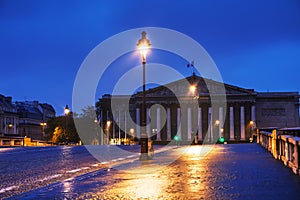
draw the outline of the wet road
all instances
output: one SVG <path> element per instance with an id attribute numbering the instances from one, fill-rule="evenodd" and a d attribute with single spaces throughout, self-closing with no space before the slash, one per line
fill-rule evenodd
<path id="1" fill-rule="evenodd" d="M 293 174 L 291 170 L 283 165 L 280 161 L 274 160 L 268 152 L 257 144 L 236 144 L 232 145 L 214 145 L 211 151 L 211 146 L 201 146 L 179 147 L 156 154 L 153 160 L 142 162 L 133 157 L 124 160 L 114 165 L 100 165 L 98 161 L 89 156 L 88 152 L 84 152 L 80 147 L 68 147 L 70 152 L 80 152 L 68 154 L 72 159 L 64 167 L 52 174 L 62 173 L 63 175 L 44 184 L 40 188 L 22 193 L 16 193 L 8 199 L 290 199 L 300 195 L 300 177 Z M 73 173 L 75 174 L 61 172 L 64 170 L 71 171 L 85 166 L 92 166 L 96 166 Z M 43 164 L 37 163 L 37 168 L 30 170 L 33 175 Z M 51 153 L 50 152 L 48 158 L 43 157 L 51 165 Z M 52 151 L 57 152 L 56 158 L 59 154 L 58 147 L 53 147 Z M 2 193 L 1 195 L 15 192 L 13 189 Z M 24 165 L 20 165 L 18 170 L 25 171 Z M 5 188 L 1 178 L 1 189 Z M 16 176 L 23 177 L 16 172 Z M 3 170 L 3 166 L 1 162 L 1 170 Z M 82 151 L 81 156 L 77 155 Z M 99 165 L 92 164 L 96 162 Z M 44 168 L 50 169 L 44 165 Z"/>

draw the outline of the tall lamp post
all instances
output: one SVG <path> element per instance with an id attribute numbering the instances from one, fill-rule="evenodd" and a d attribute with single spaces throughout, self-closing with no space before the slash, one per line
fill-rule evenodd
<path id="1" fill-rule="evenodd" d="M 142 38 L 138 41 L 137 46 L 140 52 L 142 60 L 143 72 L 143 83 L 142 102 L 142 111 L 141 109 L 142 115 L 142 128 L 140 141 L 141 147 L 141 151 L 140 160 L 147 160 L 149 159 L 148 154 L 148 136 L 146 132 L 146 90 L 146 83 L 145 85 L 146 73 L 145 69 L 146 67 L 146 57 L 148 50 L 149 49 L 151 45 L 150 41 L 146 38 L 146 32 L 144 31 L 140 34 L 142 34 Z"/>
<path id="2" fill-rule="evenodd" d="M 70 110 L 67 104 L 65 108 L 64 107 L 64 112 L 66 119 L 66 131 L 65 129 L 66 133 L 66 139 L 68 143 L 68 134 L 67 129 L 68 125 L 67 121 L 68 119 L 68 115 L 70 112 Z"/>

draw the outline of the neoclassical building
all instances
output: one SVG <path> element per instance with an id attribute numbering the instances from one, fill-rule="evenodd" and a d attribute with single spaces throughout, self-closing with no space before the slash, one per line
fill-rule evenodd
<path id="1" fill-rule="evenodd" d="M 252 132 L 255 128 L 278 127 L 278 128 L 299 126 L 299 96 L 298 92 L 258 92 L 253 89 L 247 89 L 192 75 L 192 76 L 160 86 L 146 90 L 147 124 L 146 131 L 149 138 L 155 141 L 172 141 L 176 135 L 182 142 L 190 142 L 196 137 L 199 142 L 207 141 L 215 142 L 221 135 L 228 141 L 248 141 L 252 136 Z M 139 138 L 141 133 L 140 125 L 142 118 L 142 93 L 138 92 L 130 96 L 122 95 L 119 96 L 103 95 L 96 104 L 99 117 L 104 128 L 108 121 L 113 121 L 113 126 L 110 125 L 108 133 L 110 138 L 127 135 L 128 136 L 132 135 Z M 129 108 L 129 113 L 124 112 Z M 134 121 L 134 125 L 130 120 Z"/>

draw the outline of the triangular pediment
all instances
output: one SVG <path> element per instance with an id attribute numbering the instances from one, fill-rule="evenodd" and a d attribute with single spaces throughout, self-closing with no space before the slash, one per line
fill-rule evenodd
<path id="1" fill-rule="evenodd" d="M 234 95 L 253 95 L 257 93 L 252 89 L 246 89 L 239 87 L 227 84 L 222 83 L 211 79 L 207 79 L 197 76 L 191 76 L 184 79 L 183 79 L 169 83 L 164 85 L 149 89 L 146 93 L 148 98 L 149 97 L 161 97 L 174 96 L 174 95 L 178 97 L 181 96 L 189 96 L 190 94 L 189 88 L 191 85 L 195 85 L 197 89 L 197 93 L 201 96 L 209 96 L 213 94 L 213 95 L 224 94 L 224 89 L 227 96 Z M 140 91 L 137 95 L 137 96 L 142 95 Z"/>

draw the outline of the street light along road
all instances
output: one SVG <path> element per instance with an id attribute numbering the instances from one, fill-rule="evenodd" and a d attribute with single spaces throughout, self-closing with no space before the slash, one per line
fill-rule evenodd
<path id="1" fill-rule="evenodd" d="M 141 151 L 140 160 L 147 160 L 149 159 L 148 152 L 148 136 L 146 132 L 146 93 L 145 95 L 146 86 L 145 82 L 146 76 L 146 69 L 145 71 L 146 65 L 146 57 L 151 45 L 150 41 L 146 38 L 146 32 L 144 31 L 140 34 L 142 34 L 142 38 L 138 41 L 137 46 L 137 47 L 140 52 L 141 58 L 142 58 L 143 76 L 143 83 L 142 102 L 142 128 L 140 141 L 141 147 Z"/>

